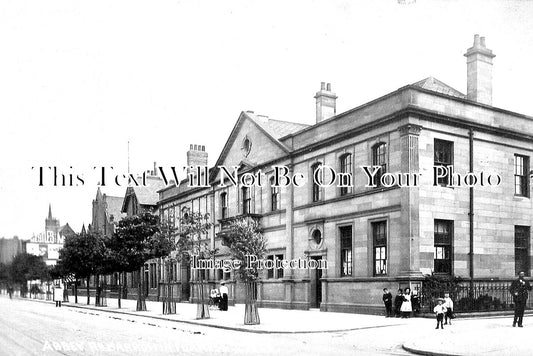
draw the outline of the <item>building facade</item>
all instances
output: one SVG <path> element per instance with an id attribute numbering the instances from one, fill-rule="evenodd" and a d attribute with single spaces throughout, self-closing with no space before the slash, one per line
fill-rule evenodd
<path id="1" fill-rule="evenodd" d="M 533 118 L 492 106 L 492 63 L 494 55 L 486 46 L 484 38 L 475 35 L 473 46 L 467 50 L 467 95 L 432 77 L 416 82 L 341 114 L 336 114 L 337 96 L 325 82 L 316 94 L 316 124 L 310 126 L 272 119 L 249 112 L 242 112 L 215 165 L 210 171 L 210 187 L 194 188 L 182 184 L 160 190 L 158 206 L 162 219 L 175 222 L 177 217 L 191 210 L 210 214 L 214 228 L 207 238 L 219 251 L 218 259 L 229 258 L 228 250 L 221 243 L 220 234 L 232 219 L 246 217 L 259 220 L 268 241 L 267 259 L 309 259 L 327 261 L 327 269 L 276 269 L 263 271 L 258 293 L 259 305 L 286 308 L 319 308 L 324 311 L 377 312 L 382 308 L 382 289 L 417 288 L 427 274 L 454 275 L 468 280 L 511 279 L 521 270 L 531 275 L 531 227 L 533 223 L 533 203 L 531 199 L 531 157 L 533 153 Z M 243 301 L 244 293 L 232 274 L 217 270 L 207 274 L 213 286 L 221 280 L 229 281 L 231 301 Z M 264 173 L 263 185 L 245 186 L 241 181 L 234 185 L 220 166 L 239 168 L 239 175 Z M 275 166 L 286 167 L 287 175 L 300 177 L 286 186 L 275 186 L 273 179 Z M 179 266 L 177 281 L 195 277 L 186 266 Z"/>

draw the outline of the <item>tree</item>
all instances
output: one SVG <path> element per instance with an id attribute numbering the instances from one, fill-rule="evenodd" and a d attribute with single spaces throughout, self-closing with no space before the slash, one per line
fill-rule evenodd
<path id="1" fill-rule="evenodd" d="M 120 270 L 128 272 L 139 271 L 140 274 L 138 286 L 137 311 L 146 311 L 146 305 L 144 291 L 143 275 L 142 270 L 146 261 L 153 258 L 167 256 L 172 249 L 172 245 L 166 234 L 162 234 L 159 224 L 159 218 L 149 213 L 144 213 L 139 215 L 123 218 L 119 223 L 117 229 L 112 238 L 109 244 L 111 251 L 112 258 L 116 267 Z"/>
<path id="2" fill-rule="evenodd" d="M 13 283 L 20 284 L 21 288 L 21 295 L 25 296 L 27 289 L 27 281 L 38 279 L 46 279 L 48 271 L 48 269 L 42 257 L 26 253 L 22 253 L 15 256 L 13 260 L 8 266 L 8 280 Z"/>
<path id="3" fill-rule="evenodd" d="M 258 264 L 247 265 L 251 257 L 260 260 L 264 258 L 266 253 L 266 240 L 259 225 L 255 220 L 249 219 L 239 219 L 233 221 L 230 225 L 227 232 L 223 236 L 223 242 L 229 249 L 233 259 L 241 261 L 239 269 L 236 272 L 237 277 L 240 281 L 245 283 L 245 310 L 244 325 L 251 325 L 260 324 L 260 320 L 256 303 L 257 297 L 257 281 L 259 278 L 259 273 Z"/>
<path id="4" fill-rule="evenodd" d="M 87 282 L 87 305 L 90 305 L 90 295 L 89 284 L 90 276 L 96 274 L 100 269 L 106 254 L 106 247 L 103 238 L 100 234 L 90 233 L 73 234 L 66 237 L 63 247 L 59 253 L 59 262 L 61 270 L 64 275 L 69 274 L 73 274 L 77 280 L 79 278 L 86 278 Z M 75 290 L 77 301 L 77 287 Z"/>
<path id="5" fill-rule="evenodd" d="M 216 250 L 210 249 L 207 237 L 211 224 L 209 221 L 209 214 L 202 214 L 198 212 L 187 212 L 179 219 L 178 238 L 176 245 L 176 254 L 177 258 L 180 263 L 187 263 L 194 255 L 199 259 L 207 259 L 214 256 Z M 208 301 L 206 299 L 207 293 L 204 289 L 205 270 L 200 270 L 198 275 L 197 284 L 197 294 L 198 298 L 197 311 L 197 319 L 206 319 L 210 318 Z M 207 236 L 203 240 L 202 236 Z"/>

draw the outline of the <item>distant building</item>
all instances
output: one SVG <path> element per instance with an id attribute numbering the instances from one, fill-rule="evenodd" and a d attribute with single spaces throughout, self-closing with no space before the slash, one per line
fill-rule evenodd
<path id="1" fill-rule="evenodd" d="M 4 238 L 0 238 L 0 263 L 9 264 L 17 254 L 25 252 L 26 241 L 20 239 L 16 236 L 12 237 L 14 238 L 8 239 Z"/>
<path id="2" fill-rule="evenodd" d="M 121 212 L 124 199 L 123 197 L 110 196 L 101 193 L 100 187 L 98 187 L 96 197 L 92 203 L 92 222 L 89 226 L 89 232 L 97 232 L 105 236 L 109 236 L 114 233 L 116 225 L 122 218 L 125 214 Z"/>
<path id="3" fill-rule="evenodd" d="M 53 217 L 50 204 L 47 218 L 45 220 L 45 231 L 36 235 L 33 235 L 29 242 L 26 245 L 26 252 L 32 254 L 43 257 L 47 265 L 55 265 L 59 257 L 59 250 L 62 248 L 65 238 L 75 234 L 75 233 L 68 223 L 62 226 L 61 227 L 59 219 Z"/>

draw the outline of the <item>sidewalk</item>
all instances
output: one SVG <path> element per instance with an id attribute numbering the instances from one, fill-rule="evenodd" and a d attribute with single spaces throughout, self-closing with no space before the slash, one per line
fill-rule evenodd
<path id="1" fill-rule="evenodd" d="M 146 301 L 147 311 L 143 312 L 135 312 L 136 300 L 121 300 L 122 309 L 118 309 L 118 299 L 107 298 L 107 307 L 94 307 L 94 298 L 90 299 L 91 305 L 86 305 L 86 297 L 78 297 L 78 304 L 73 303 L 75 297 L 69 296 L 70 303 L 63 303 L 64 306 L 126 315 L 141 316 L 162 320 L 179 322 L 231 330 L 259 333 L 308 333 L 345 331 L 362 329 L 377 328 L 407 324 L 406 319 L 386 318 L 382 316 L 326 312 L 277 309 L 269 308 L 259 308 L 259 314 L 261 321 L 261 325 L 244 325 L 244 304 L 229 307 L 228 311 L 210 310 L 210 319 L 196 320 L 196 304 L 184 303 L 178 303 L 176 308 L 177 314 L 162 315 L 162 302 Z"/>
<path id="2" fill-rule="evenodd" d="M 533 339 L 531 335 L 533 331 L 533 317 L 529 316 L 524 317 L 524 328 L 512 327 L 513 316 L 478 319 L 455 319 L 452 326 L 446 324 L 444 330 L 436 330 L 426 331 L 415 339 L 405 342 L 402 347 L 409 352 L 424 355 L 533 355 Z"/>

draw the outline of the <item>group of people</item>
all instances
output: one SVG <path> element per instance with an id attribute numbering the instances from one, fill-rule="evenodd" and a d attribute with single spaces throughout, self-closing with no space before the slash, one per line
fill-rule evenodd
<path id="1" fill-rule="evenodd" d="M 390 291 L 386 288 L 383 289 L 383 301 L 385 305 L 386 311 L 386 317 L 394 317 L 409 318 L 413 312 L 416 314 L 420 311 L 420 302 L 418 294 L 416 291 L 411 292 L 411 289 L 408 287 L 403 290 L 398 288 L 398 292 L 394 300 L 394 310 L 393 307 L 393 297 Z"/>
<path id="2" fill-rule="evenodd" d="M 393 297 L 387 288 L 383 288 L 383 300 L 386 311 L 386 317 L 395 317 L 408 318 L 413 313 L 419 312 L 420 306 L 420 302 L 416 291 L 411 292 L 410 288 L 408 287 L 403 290 L 399 289 L 394 301 L 394 311 L 393 308 Z M 509 291 L 513 298 L 514 312 L 513 327 L 523 327 L 523 316 L 529 292 L 532 288 L 529 282 L 524 279 L 525 273 L 520 271 L 518 278 L 512 282 Z M 437 321 L 436 329 L 443 329 L 443 325 L 450 324 L 454 316 L 453 309 L 453 301 L 450 297 L 450 293 L 445 293 L 445 298 L 437 298 L 437 305 L 433 308 Z"/>
<path id="3" fill-rule="evenodd" d="M 399 288 L 393 304 L 393 297 L 391 292 L 386 288 L 383 289 L 383 300 L 386 310 L 386 317 L 392 317 L 394 316 L 404 318 L 409 318 L 412 313 L 417 314 L 420 310 L 420 300 L 417 291 L 413 291 L 408 287 L 403 290 Z M 445 293 L 445 297 L 437 299 L 437 305 L 434 309 L 437 319 L 437 328 L 439 328 L 439 321 L 441 329 L 443 329 L 443 320 L 445 320 L 444 326 L 449 323 L 451 326 L 451 320 L 453 316 L 453 301 L 450 297 L 449 293 Z"/>
<path id="4" fill-rule="evenodd" d="M 214 305 L 218 305 L 219 310 L 223 311 L 227 311 L 228 309 L 228 299 L 229 291 L 227 287 L 226 288 L 225 283 L 226 282 L 222 281 L 218 290 L 216 289 L 212 289 L 210 293 L 210 299 L 212 304 Z"/>

